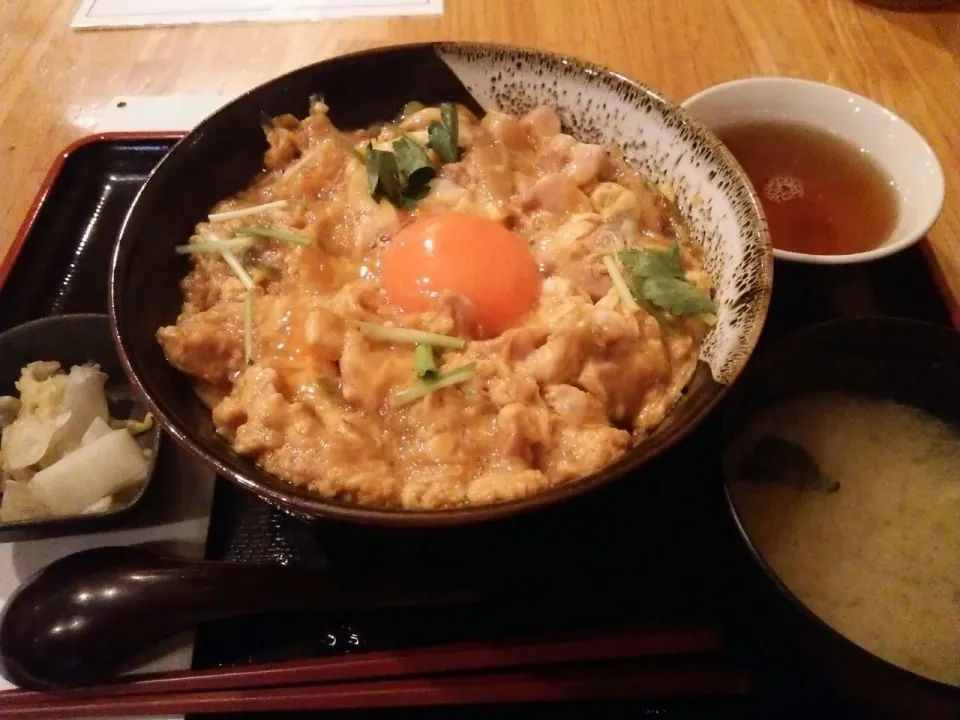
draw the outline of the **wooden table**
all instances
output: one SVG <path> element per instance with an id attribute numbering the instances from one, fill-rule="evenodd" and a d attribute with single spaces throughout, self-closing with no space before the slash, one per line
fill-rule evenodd
<path id="1" fill-rule="evenodd" d="M 849 0 L 449 0 L 444 17 L 263 25 L 208 26 L 159 29 L 74 32 L 68 28 L 74 4 L 63 0 L 0 0 L 0 168 L 0 254 L 6 251 L 48 167 L 63 146 L 90 132 L 105 105 L 116 95 L 217 94 L 232 96 L 290 69 L 342 53 L 379 45 L 436 39 L 482 40 L 527 45 L 580 56 L 609 66 L 645 82 L 678 102 L 705 86 L 748 75 L 796 76 L 840 85 L 873 98 L 898 112 L 929 139 L 945 167 L 948 191 L 944 212 L 928 239 L 950 295 L 960 305 L 960 55 L 960 13 L 895 13 Z"/>

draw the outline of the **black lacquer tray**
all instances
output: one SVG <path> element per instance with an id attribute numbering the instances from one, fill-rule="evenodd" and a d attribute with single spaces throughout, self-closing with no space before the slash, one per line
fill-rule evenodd
<path id="1" fill-rule="evenodd" d="M 495 577 L 509 589 L 497 601 L 441 610 L 365 611 L 334 616 L 305 613 L 233 620 L 202 628 L 196 643 L 194 666 L 200 668 L 309 656 L 531 634 L 570 632 L 668 621 L 707 620 L 728 626 L 727 611 L 740 591 L 728 570 L 741 545 L 729 521 L 718 470 L 717 426 L 722 407 L 687 440 L 633 476 L 568 504 L 486 525 L 444 529 L 388 529 L 296 520 L 219 479 L 215 493 L 206 555 L 214 559 L 308 564 L 370 574 L 382 571 L 449 576 L 454 583 L 466 573 L 476 578 Z M 108 257 L 127 209 L 149 173 L 175 141 L 175 137 L 115 134 L 88 138 L 66 150 L 51 171 L 0 272 L 0 330 L 39 317 L 61 313 L 106 311 Z M 777 263 L 772 310 L 760 347 L 800 326 L 840 316 L 885 314 L 948 323 L 950 318 L 921 245 L 887 259 L 859 266 L 811 266 Z M 769 717 L 826 710 L 831 702 L 814 687 L 798 683 L 794 668 L 755 667 L 758 687 L 751 696 L 664 704 L 622 703 L 541 706 L 398 710 L 342 714 L 400 717 L 578 717 L 599 713 L 605 717 Z M 727 655 L 751 667 L 751 653 L 731 630 Z"/>

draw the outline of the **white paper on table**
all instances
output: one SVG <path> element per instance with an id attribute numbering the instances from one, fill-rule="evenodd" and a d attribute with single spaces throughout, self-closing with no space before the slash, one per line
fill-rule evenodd
<path id="1" fill-rule="evenodd" d="M 72 28 L 85 29 L 247 22 L 313 21 L 317 20 L 358 17 L 391 17 L 437 15 L 443 14 L 443 0 L 83 0 L 71 23 Z"/>
<path id="2" fill-rule="evenodd" d="M 149 511 L 138 526 L 119 530 L 0 544 L 0 609 L 20 584 L 53 561 L 72 553 L 95 547 L 118 545 L 156 544 L 172 554 L 187 557 L 202 557 L 205 548 L 215 475 L 167 438 L 167 472 L 156 474 L 152 479 L 145 502 L 149 502 Z M 145 671 L 187 669 L 192 664 L 192 638 L 187 638 L 160 657 L 136 670 Z M 13 687 L 6 679 L 0 676 L 0 690 Z"/>

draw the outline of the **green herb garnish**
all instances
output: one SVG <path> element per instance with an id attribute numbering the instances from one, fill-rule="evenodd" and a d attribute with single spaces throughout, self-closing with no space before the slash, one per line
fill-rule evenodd
<path id="1" fill-rule="evenodd" d="M 434 380 L 438 376 L 439 370 L 435 360 L 433 351 L 431 346 L 419 344 L 414 349 L 413 357 L 414 371 L 418 378 L 428 380 Z"/>
<path id="2" fill-rule="evenodd" d="M 429 192 L 429 183 L 436 175 L 436 169 L 427 154 L 419 144 L 407 137 L 403 137 L 392 143 L 394 152 L 404 186 L 403 194 L 406 200 L 411 201 L 419 200 Z"/>
<path id="3" fill-rule="evenodd" d="M 636 313 L 640 308 L 633 296 L 632 292 L 627 282 L 617 266 L 617 262 L 611 255 L 605 255 L 602 260 L 603 264 L 611 279 L 613 286 L 625 307 L 632 313 Z"/>
<path id="4" fill-rule="evenodd" d="M 716 308 L 710 296 L 687 281 L 682 269 L 678 244 L 675 240 L 665 251 L 643 250 L 627 250 L 617 253 L 628 275 L 628 284 L 632 293 L 638 300 L 675 315 L 698 315 L 705 322 L 715 321 Z"/>
<path id="5" fill-rule="evenodd" d="M 393 407 L 401 406 L 412 402 L 440 389 L 468 381 L 476 375 L 476 362 L 471 362 L 452 370 L 440 373 L 433 380 L 423 380 L 409 387 L 393 393 L 390 398 L 390 402 Z"/>
<path id="6" fill-rule="evenodd" d="M 643 298 L 652 304 L 665 310 L 675 315 L 697 315 L 715 312 L 715 308 L 710 296 L 701 291 L 685 280 L 667 277 L 651 277 L 643 280 L 641 286 Z"/>
<path id="7" fill-rule="evenodd" d="M 361 322 L 359 328 L 365 336 L 387 342 L 433 346 L 460 349 L 464 347 L 466 342 L 463 338 L 448 336 L 421 330 L 376 324 L 377 323 Z"/>
<path id="8" fill-rule="evenodd" d="M 247 291 L 251 291 L 255 289 L 256 283 L 236 256 L 229 250 L 220 250 L 221 256 Z"/>
<path id="9" fill-rule="evenodd" d="M 308 246 L 310 243 L 310 239 L 301 235 L 279 230 L 254 227 L 242 227 L 237 229 L 237 234 L 249 236 L 263 237 L 275 239 L 301 246 Z"/>
<path id="10" fill-rule="evenodd" d="M 456 103 L 444 103 L 440 106 L 441 114 L 441 121 L 432 121 L 428 127 L 429 147 L 435 151 L 446 162 L 455 162 L 459 160 L 460 150 L 458 143 L 458 117 Z"/>
<path id="11" fill-rule="evenodd" d="M 429 193 L 429 181 L 436 175 L 436 169 L 427 154 L 419 144 L 407 137 L 401 137 L 392 144 L 393 152 L 376 150 L 368 144 L 365 157 L 369 193 L 377 201 L 384 197 L 397 207 L 409 208 Z"/>
<path id="12" fill-rule="evenodd" d="M 664 251 L 660 252 L 652 250 L 624 250 L 619 253 L 620 259 L 631 275 L 643 277 L 669 277 L 681 279 L 685 277 L 681 263 L 679 246 L 675 241 Z"/>
<path id="13" fill-rule="evenodd" d="M 211 222 L 219 222 L 259 214 L 269 210 L 278 209 L 286 207 L 289 202 L 285 199 L 279 200 L 240 209 L 209 214 L 208 219 Z"/>
<path id="14" fill-rule="evenodd" d="M 374 149 L 372 145 L 368 145 L 365 154 L 365 160 L 369 192 L 376 202 L 385 197 L 394 205 L 400 207 L 404 204 L 400 174 L 397 159 L 393 153 Z"/>
<path id="15" fill-rule="evenodd" d="M 218 252 L 222 250 L 246 250 L 252 247 L 255 242 L 249 238 L 234 238 L 230 239 L 225 239 L 206 241 L 200 241 L 184 245 L 175 246 L 175 252 L 178 254 L 193 254 L 214 252 Z"/>
<path id="16" fill-rule="evenodd" d="M 409 209 L 429 193 L 429 183 L 436 175 L 436 168 L 428 155 L 420 144 L 408 137 L 404 136 L 392 142 L 392 152 L 374 149 L 369 143 L 364 156 L 370 195 L 377 201 L 386 198 L 397 207 Z M 455 162 L 459 159 L 457 106 L 453 103 L 445 103 L 440 106 L 441 121 L 433 121 L 428 128 L 428 144 L 444 162 Z M 409 103 L 404 109 L 405 114 L 413 105 Z"/>

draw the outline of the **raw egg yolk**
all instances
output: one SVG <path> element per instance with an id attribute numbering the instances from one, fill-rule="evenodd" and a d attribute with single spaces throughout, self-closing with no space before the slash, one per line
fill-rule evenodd
<path id="1" fill-rule="evenodd" d="M 381 256 L 382 283 L 390 303 L 404 311 L 419 312 L 436 306 L 438 296 L 447 291 L 463 296 L 473 303 L 481 336 L 491 337 L 518 323 L 535 304 L 539 295 L 540 279 L 538 267 L 524 239 L 497 222 L 478 216 L 462 213 L 449 212 L 419 218 L 395 234 Z"/>

